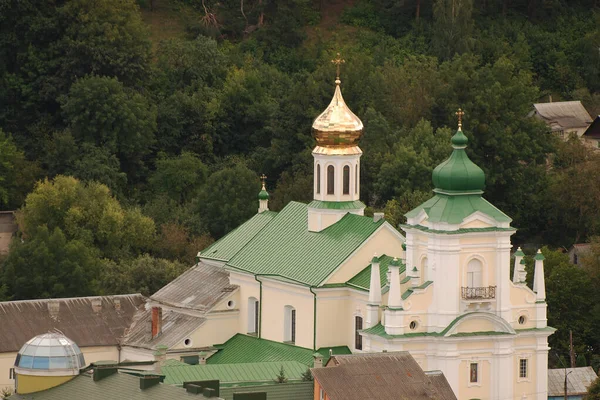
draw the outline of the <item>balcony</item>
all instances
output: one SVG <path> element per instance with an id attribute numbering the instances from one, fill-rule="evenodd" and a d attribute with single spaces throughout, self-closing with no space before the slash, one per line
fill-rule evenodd
<path id="1" fill-rule="evenodd" d="M 486 287 L 461 287 L 462 297 L 463 300 L 474 300 L 474 301 L 495 299 L 496 293 L 496 286 L 490 286 Z"/>

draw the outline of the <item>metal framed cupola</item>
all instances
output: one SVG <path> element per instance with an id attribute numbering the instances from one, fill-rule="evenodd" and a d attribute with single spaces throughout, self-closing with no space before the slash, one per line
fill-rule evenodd
<path id="1" fill-rule="evenodd" d="M 308 227 L 310 231 L 318 232 L 337 222 L 347 213 L 363 215 L 365 206 L 359 199 L 360 191 L 360 159 L 362 152 L 358 145 L 363 129 L 363 123 L 350 109 L 345 102 L 342 95 L 339 69 L 344 60 L 340 58 L 338 52 L 338 57 L 332 61 L 337 67 L 337 73 L 333 98 L 328 106 L 313 122 L 312 129 L 317 145 L 312 151 L 314 162 L 313 200 L 308 206 Z"/>

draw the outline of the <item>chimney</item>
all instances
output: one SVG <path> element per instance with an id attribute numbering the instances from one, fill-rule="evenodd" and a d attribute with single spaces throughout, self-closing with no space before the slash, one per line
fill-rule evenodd
<path id="1" fill-rule="evenodd" d="M 113 302 L 115 310 L 120 311 L 121 309 L 121 304 L 120 299 L 114 299 Z"/>
<path id="2" fill-rule="evenodd" d="M 155 307 L 152 307 L 152 315 L 151 334 L 152 339 L 156 338 L 157 336 L 161 334 L 162 326 L 162 308 L 157 306 L 153 306 Z"/>
<path id="3" fill-rule="evenodd" d="M 102 311 L 102 299 L 100 298 L 95 298 L 91 300 L 91 303 L 92 309 L 94 313 L 98 313 Z"/>
<path id="4" fill-rule="evenodd" d="M 58 316 L 60 309 L 60 302 L 56 300 L 49 300 L 47 304 L 48 310 L 51 318 L 55 320 L 59 317 Z"/>
<path id="5" fill-rule="evenodd" d="M 314 368 L 323 367 L 324 365 L 324 359 L 323 355 L 317 352 L 316 352 L 314 353 L 313 354 L 313 364 Z"/>
<path id="6" fill-rule="evenodd" d="M 377 212 L 373 214 L 373 222 L 377 222 L 383 219 L 384 219 L 384 213 L 380 212 Z"/>
<path id="7" fill-rule="evenodd" d="M 143 390 L 147 389 L 160 383 L 164 380 L 164 376 L 160 375 L 142 375 L 144 376 L 140 376 L 140 389 Z"/>

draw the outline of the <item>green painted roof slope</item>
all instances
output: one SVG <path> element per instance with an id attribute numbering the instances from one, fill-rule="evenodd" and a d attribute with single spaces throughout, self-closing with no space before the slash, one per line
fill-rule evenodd
<path id="1" fill-rule="evenodd" d="M 317 286 L 324 280 L 385 222 L 384 220 L 374 222 L 372 218 L 347 213 L 336 223 L 319 232 L 308 232 L 307 213 L 307 204 L 291 202 L 282 210 L 251 240 L 236 254 L 229 261 L 227 265 L 253 274 L 281 276 L 306 285 Z"/>
<path id="2" fill-rule="evenodd" d="M 183 382 L 209 380 L 219 380 L 221 384 L 240 383 L 272 383 L 280 371 L 281 366 L 285 369 L 286 377 L 290 380 L 301 380 L 303 374 L 307 369 L 307 365 L 296 361 L 279 361 L 275 362 L 263 362 L 228 364 L 194 365 L 162 366 L 161 373 L 166 376 L 164 383 L 169 384 L 182 384 Z"/>
<path id="3" fill-rule="evenodd" d="M 314 200 L 308 204 L 308 208 L 319 209 L 324 209 L 347 210 L 365 209 L 365 204 L 360 201 L 343 201 L 339 202 L 331 201 L 324 201 Z"/>
<path id="4" fill-rule="evenodd" d="M 11 400 L 63 400 L 67 399 L 72 400 L 112 400 L 123 399 L 132 400 L 199 399 L 198 395 L 188 393 L 185 389 L 164 384 L 157 384 L 141 391 L 140 386 L 140 378 L 124 373 L 117 373 L 106 377 L 98 381 L 94 381 L 91 375 L 86 374 L 82 374 L 63 384 L 50 389 L 39 392 L 27 394 L 16 394 L 10 397 Z"/>
<path id="5" fill-rule="evenodd" d="M 440 193 L 436 193 L 433 197 L 416 208 L 405 214 L 407 218 L 411 218 L 415 217 L 424 209 L 430 222 L 446 222 L 452 224 L 459 224 L 467 217 L 477 211 L 489 216 L 499 222 L 509 222 L 512 220 L 508 216 L 494 206 L 478 194 L 466 195 L 449 195 Z"/>
<path id="6" fill-rule="evenodd" d="M 278 213 L 270 211 L 265 211 L 257 214 L 203 251 L 201 253 L 200 258 L 206 258 L 227 261 L 243 248 L 246 244 L 272 220 Z"/>
<path id="7" fill-rule="evenodd" d="M 368 291 L 370 287 L 371 269 L 371 263 L 366 268 L 361 271 L 347 282 L 350 286 L 354 286 Z M 381 286 L 384 287 L 387 282 L 387 273 L 389 265 L 394 258 L 386 255 L 379 256 L 380 270 L 380 278 Z M 405 272 L 405 265 L 401 262 L 400 269 L 400 273 Z"/>
<path id="8" fill-rule="evenodd" d="M 313 381 L 308 382 L 288 382 L 284 384 L 275 384 L 255 386 L 223 387 L 220 390 L 220 397 L 226 400 L 233 400 L 233 393 L 243 393 L 266 392 L 268 400 L 313 400 L 314 392 Z"/>
<path id="9" fill-rule="evenodd" d="M 207 364 L 211 365 L 216 364 L 229 364 L 246 363 L 269 362 L 296 361 L 307 366 L 313 366 L 313 350 L 288 344 L 282 343 L 241 334 L 237 334 L 223 344 L 214 346 L 219 351 L 207 359 Z M 348 354 L 349 350 L 346 346 L 331 347 L 333 354 Z M 329 348 L 322 348 L 317 351 L 328 357 L 329 353 Z"/>

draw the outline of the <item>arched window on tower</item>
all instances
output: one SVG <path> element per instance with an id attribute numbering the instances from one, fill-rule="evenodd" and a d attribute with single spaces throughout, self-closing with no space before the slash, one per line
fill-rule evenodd
<path id="1" fill-rule="evenodd" d="M 319 194 L 320 192 L 321 181 L 320 170 L 320 166 L 321 165 L 317 164 L 316 175 L 316 193 Z"/>
<path id="2" fill-rule="evenodd" d="M 356 164 L 355 167 L 355 194 L 358 194 L 358 164 Z"/>
<path id="3" fill-rule="evenodd" d="M 467 287 L 474 288 L 483 287 L 482 276 L 482 271 L 483 267 L 481 261 L 477 259 L 472 259 L 467 266 Z"/>
<path id="4" fill-rule="evenodd" d="M 343 194 L 349 194 L 350 192 L 350 167 L 348 166 L 344 166 L 343 171 Z"/>
<path id="5" fill-rule="evenodd" d="M 362 350 L 363 346 L 362 345 L 362 337 L 359 332 L 359 331 L 363 329 L 363 318 L 359 316 L 355 316 L 355 349 L 360 350 Z"/>
<path id="6" fill-rule="evenodd" d="M 335 178 L 335 174 L 334 167 L 330 165 L 330 166 L 327 167 L 327 194 L 334 194 Z"/>
<path id="7" fill-rule="evenodd" d="M 259 308 L 259 301 L 254 297 L 248 297 L 248 333 L 258 334 L 259 322 L 260 309 Z"/>

